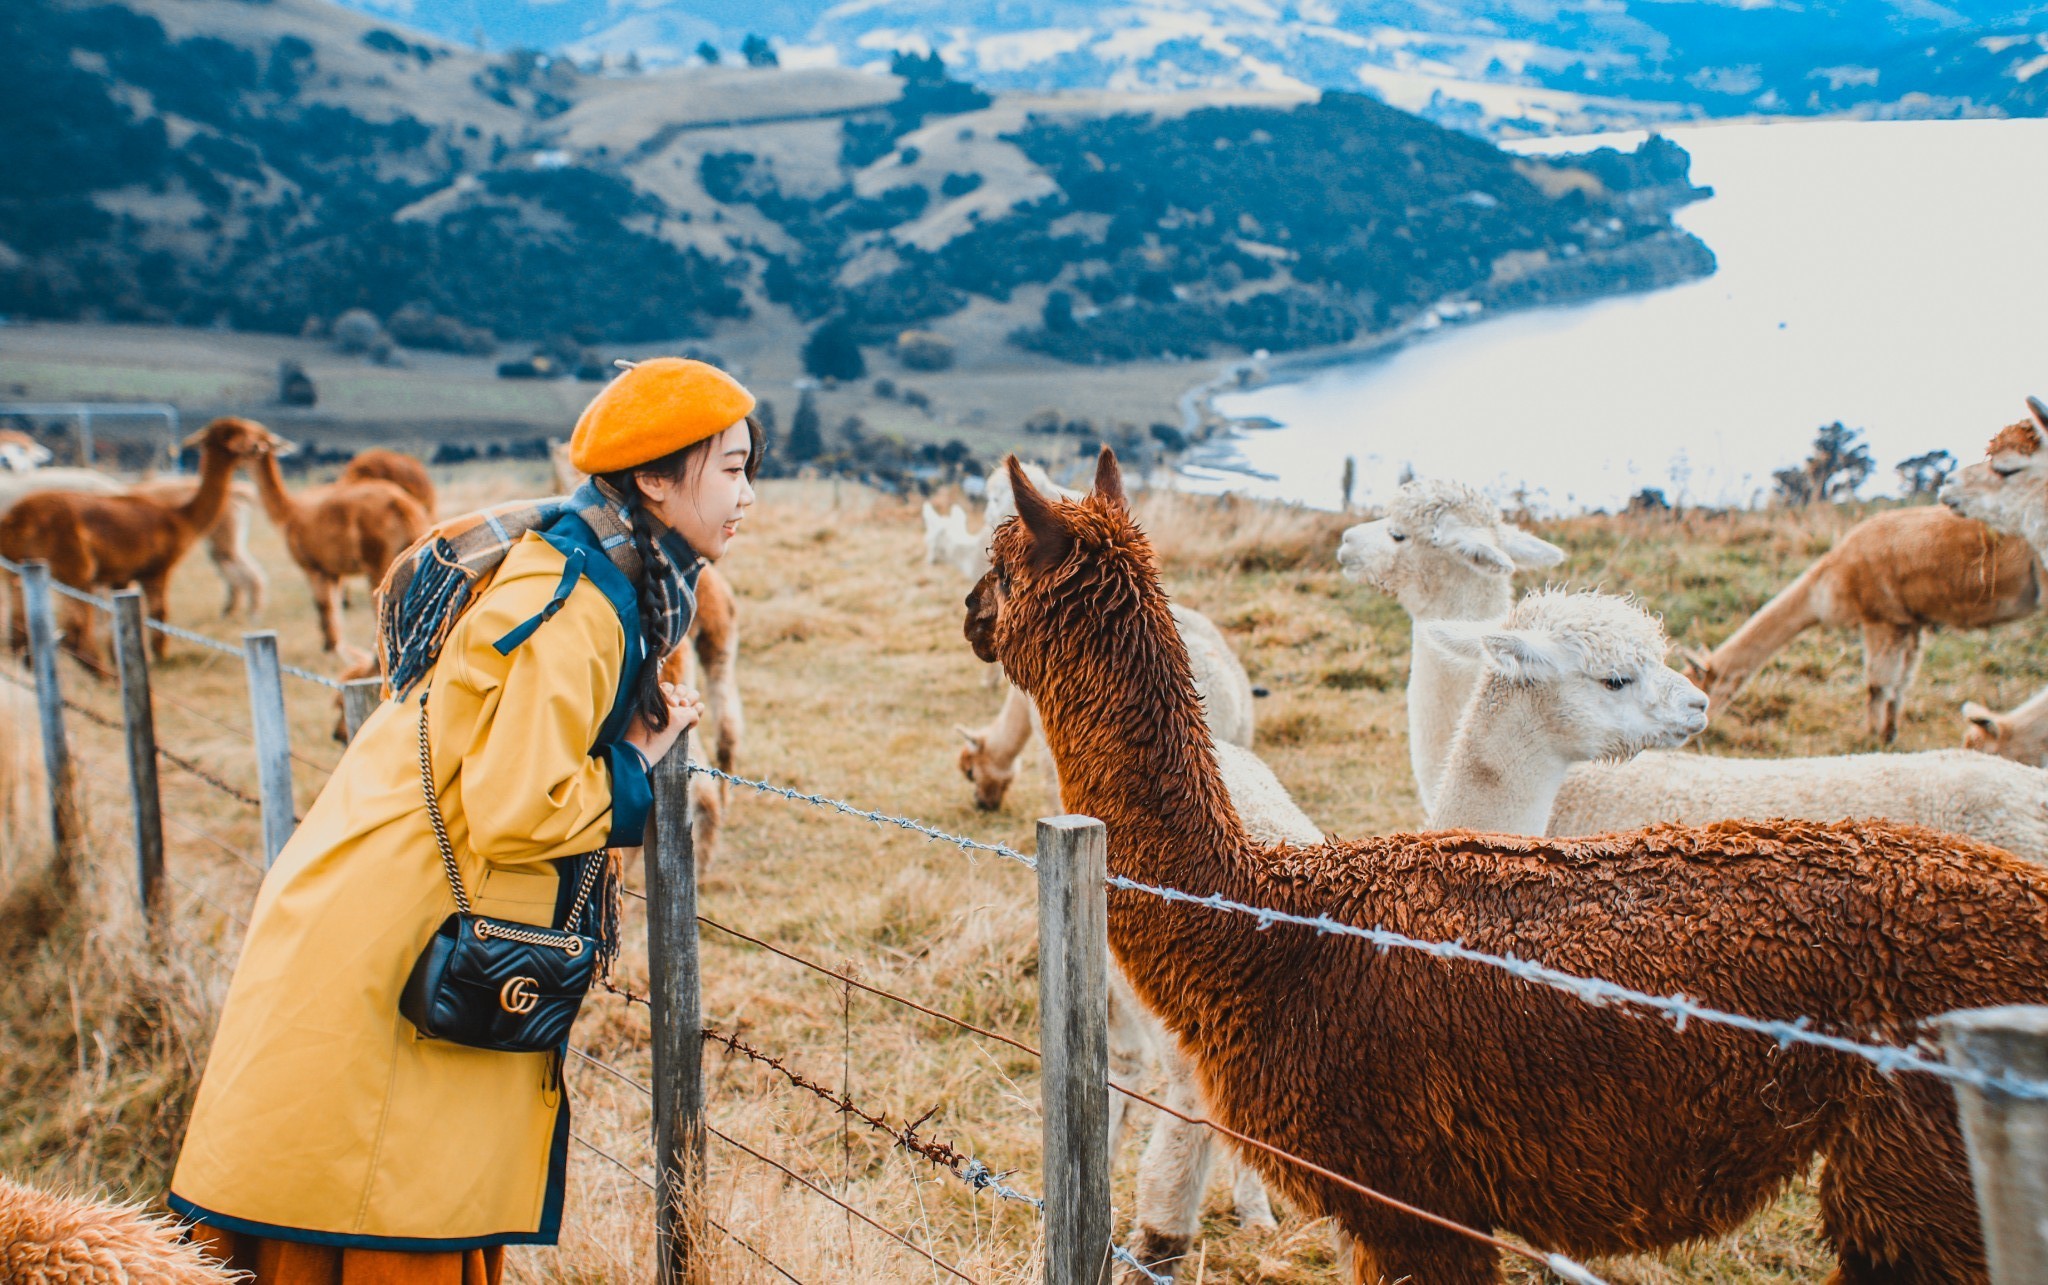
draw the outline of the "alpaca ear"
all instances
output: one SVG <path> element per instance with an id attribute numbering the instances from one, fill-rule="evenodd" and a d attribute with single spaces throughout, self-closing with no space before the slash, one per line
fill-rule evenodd
<path id="1" fill-rule="evenodd" d="M 977 733 L 960 725 L 955 725 L 954 729 L 971 749 L 978 753 L 983 749 L 983 740 Z"/>
<path id="2" fill-rule="evenodd" d="M 1488 574 L 1511 575 L 1515 569 L 1515 562 L 1492 541 L 1489 534 L 1463 523 L 1448 522 L 1439 526 L 1437 533 L 1438 544 L 1463 558 L 1477 569 Z"/>
<path id="3" fill-rule="evenodd" d="M 1526 571 L 1543 569 L 1559 565 L 1566 555 L 1562 549 L 1511 524 L 1501 523 L 1498 529 L 1504 551 L 1517 569 Z"/>
<path id="4" fill-rule="evenodd" d="M 1494 629 L 1482 622 L 1451 620 L 1437 620 L 1423 623 L 1421 633 L 1426 644 L 1447 656 L 1475 664 L 1482 663 L 1488 658 L 1484 640 Z"/>
<path id="5" fill-rule="evenodd" d="M 1485 633 L 1482 641 L 1491 666 L 1512 682 L 1527 683 L 1551 681 L 1563 674 L 1568 667 L 1568 658 L 1549 635 L 1526 630 L 1494 629 Z"/>
<path id="6" fill-rule="evenodd" d="M 1963 704 L 1961 712 L 1965 720 L 1995 739 L 1999 736 L 1998 715 L 1993 711 L 1974 701 L 1967 701 Z"/>
<path id="7" fill-rule="evenodd" d="M 2034 420 L 2034 425 L 2037 438 L 2043 439 L 2043 444 L 2048 446 L 2048 403 L 2044 403 L 2038 396 L 2029 395 L 2026 400 L 2030 412 Z"/>
<path id="8" fill-rule="evenodd" d="M 1094 486 L 1094 494 L 1105 501 L 1117 511 L 1127 511 L 1128 507 L 1119 465 L 1113 450 L 1106 446 L 1100 452 Z"/>
<path id="9" fill-rule="evenodd" d="M 1052 503 L 1036 489 L 1015 454 L 1005 459 L 1017 515 L 1031 537 L 1032 545 L 1029 557 L 1034 570 L 1042 573 L 1063 562 L 1072 544 L 1072 536 L 1057 516 Z"/>
<path id="10" fill-rule="evenodd" d="M 927 534 L 938 529 L 944 524 L 937 511 L 927 499 L 922 505 L 922 514 Z"/>
<path id="11" fill-rule="evenodd" d="M 956 503 L 951 506 L 946 518 L 946 525 L 964 535 L 967 531 L 968 516 L 965 510 Z"/>

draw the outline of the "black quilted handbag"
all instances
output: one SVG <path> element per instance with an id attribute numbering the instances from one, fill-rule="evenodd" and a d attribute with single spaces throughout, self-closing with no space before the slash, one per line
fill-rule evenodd
<path id="1" fill-rule="evenodd" d="M 546 928 L 474 914 L 462 883 L 434 787 L 427 737 L 426 693 L 422 693 L 418 755 L 427 810 L 458 910 L 442 923 L 417 960 L 400 996 L 400 1011 L 423 1035 L 481 1049 L 511 1052 L 541 1052 L 562 1047 L 592 981 L 599 954 L 599 939 L 576 932 L 607 853 L 597 851 L 583 856 L 578 888 L 562 928 Z"/>

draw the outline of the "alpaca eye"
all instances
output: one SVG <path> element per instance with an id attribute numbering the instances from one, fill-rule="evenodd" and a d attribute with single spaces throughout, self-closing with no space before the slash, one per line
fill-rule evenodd
<path id="1" fill-rule="evenodd" d="M 1994 466 L 1992 470 L 1996 475 L 2002 479 L 2009 478 L 2016 475 L 2022 470 L 2019 466 L 2005 467 L 1998 467 Z"/>
<path id="2" fill-rule="evenodd" d="M 1602 680 L 1604 685 L 1608 690 L 1618 692 L 1626 688 L 1634 682 L 1634 678 L 1627 676 L 1611 676 Z"/>
<path id="3" fill-rule="evenodd" d="M 1404 542 L 1408 539 L 1406 534 L 1396 531 L 1390 531 L 1389 534 L 1392 541 L 1397 543 Z"/>

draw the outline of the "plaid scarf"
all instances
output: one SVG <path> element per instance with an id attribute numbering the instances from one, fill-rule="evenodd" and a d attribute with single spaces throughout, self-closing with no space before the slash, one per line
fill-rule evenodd
<path id="1" fill-rule="evenodd" d="M 602 551 L 639 591 L 642 617 L 659 625 L 647 637 L 661 646 L 649 658 L 655 664 L 682 642 L 696 611 L 694 583 L 703 561 L 683 539 L 647 510 L 641 511 L 656 532 L 653 540 L 635 540 L 631 511 L 621 495 L 601 479 L 591 479 L 570 496 L 507 503 L 439 522 L 394 562 L 376 592 L 379 661 L 391 693 L 400 700 L 434 667 L 459 616 L 489 583 L 513 546 L 529 531 L 544 530 L 566 513 L 575 513 L 594 531 Z M 563 599 L 557 597 L 532 624 L 536 627 L 554 614 Z M 653 575 L 648 575 L 642 548 L 652 555 Z"/>

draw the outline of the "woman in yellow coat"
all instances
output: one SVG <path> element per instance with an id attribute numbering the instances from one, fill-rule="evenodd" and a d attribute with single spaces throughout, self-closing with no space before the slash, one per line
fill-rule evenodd
<path id="1" fill-rule="evenodd" d="M 504 1245 L 554 1243 L 560 1223 L 569 1116 L 557 1054 L 493 1052 L 425 1037 L 399 1011 L 400 993 L 421 950 L 456 905 L 426 812 L 418 740 L 423 707 L 438 797 L 462 880 L 478 915 L 549 925 L 570 902 L 558 870 L 580 871 L 580 855 L 640 844 L 651 797 L 646 771 L 699 716 L 695 695 L 658 682 L 658 660 L 688 628 L 699 559 L 720 557 L 747 510 L 762 444 L 751 396 L 728 376 L 702 363 L 656 358 L 617 378 L 580 418 L 570 449 L 593 482 L 509 545 L 494 573 L 426 651 L 394 659 L 390 629 L 418 626 L 418 619 L 386 621 L 387 675 L 396 694 L 372 715 L 262 884 L 168 1196 L 202 1242 L 263 1285 L 482 1285 L 499 1279 Z M 472 533 L 505 532 L 486 516 Z"/>

